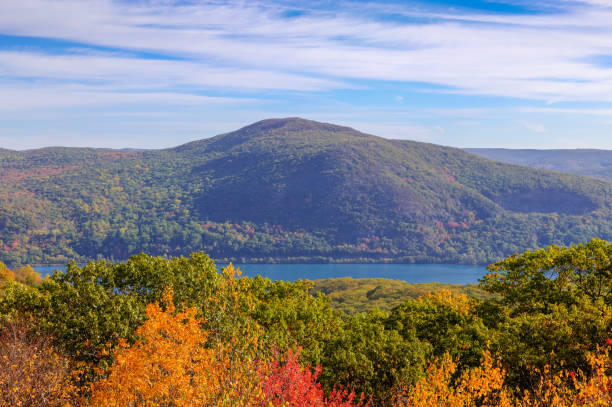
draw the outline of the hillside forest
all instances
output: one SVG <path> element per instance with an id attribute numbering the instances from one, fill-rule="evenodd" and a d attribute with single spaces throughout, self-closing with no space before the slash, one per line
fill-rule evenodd
<path id="1" fill-rule="evenodd" d="M 510 256 L 490 265 L 478 287 L 404 286 L 379 280 L 273 281 L 260 277 L 248 278 L 231 265 L 219 271 L 210 257 L 202 252 L 169 258 L 138 254 L 124 262 L 94 261 L 80 267 L 74 262 L 46 279 L 37 278 L 28 267 L 10 270 L 0 266 L 0 406 L 319 406 L 609 406 L 612 402 L 611 360 L 612 334 L 612 243 L 595 239 L 583 244 L 549 247 Z M 389 299 L 359 308 L 359 298 Z"/>
<path id="2" fill-rule="evenodd" d="M 358 132 L 351 128 L 294 118 L 263 120 L 233 132 L 163 150 L 132 151 L 57 147 L 23 151 L 0 150 L 0 260 L 13 267 L 29 264 L 64 264 L 73 259 L 81 264 L 92 260 L 109 259 L 119 262 L 141 252 L 169 258 L 203 250 L 219 262 L 253 263 L 296 262 L 370 262 L 488 264 L 513 254 L 554 244 L 565 246 L 597 237 L 612 241 L 612 183 L 598 179 L 495 162 L 458 149 L 405 140 L 390 140 Z"/>

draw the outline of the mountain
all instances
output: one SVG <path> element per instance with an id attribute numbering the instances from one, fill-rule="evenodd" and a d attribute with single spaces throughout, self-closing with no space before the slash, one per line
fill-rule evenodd
<path id="1" fill-rule="evenodd" d="M 365 261 L 485 263 L 528 248 L 585 241 L 595 236 L 612 240 L 612 184 L 601 180 L 495 162 L 458 149 L 404 140 L 389 140 L 358 132 L 350 128 L 296 118 L 264 120 L 233 132 L 168 149 L 137 151 L 55 147 L 21 152 L 0 150 L 0 260 L 9 263 L 47 263 L 100 258 L 122 259 L 141 250 L 156 255 L 179 255 L 202 249 L 216 258 L 243 261 L 292 261 L 296 262 Z"/>
<path id="2" fill-rule="evenodd" d="M 612 150 L 576 149 L 541 150 L 527 149 L 474 148 L 469 148 L 465 150 L 473 153 L 493 160 L 532 167 L 595 177 L 603 179 L 608 181 L 612 181 Z"/>

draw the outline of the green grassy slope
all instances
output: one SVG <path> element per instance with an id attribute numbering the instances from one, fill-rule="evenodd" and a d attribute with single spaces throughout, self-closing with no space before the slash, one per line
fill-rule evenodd
<path id="1" fill-rule="evenodd" d="M 175 255 L 204 249 L 214 257 L 250 261 L 372 261 L 486 263 L 514 252 L 555 243 L 567 244 L 595 237 L 612 238 L 612 184 L 600 180 L 494 162 L 457 149 L 410 141 L 388 140 L 361 133 L 350 128 L 298 119 L 264 120 L 234 132 L 164 150 L 126 151 L 95 149 L 48 148 L 23 152 L 0 151 L 0 260 L 10 263 L 41 263 L 100 257 L 122 259 L 142 250 L 157 255 Z"/>

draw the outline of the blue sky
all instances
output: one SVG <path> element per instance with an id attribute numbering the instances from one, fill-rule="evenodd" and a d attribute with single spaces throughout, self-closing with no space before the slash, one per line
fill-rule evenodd
<path id="1" fill-rule="evenodd" d="M 54 145 L 70 146 L 163 148 L 219 134 L 265 118 L 295 116 L 347 125 L 382 137 L 410 139 L 460 147 L 552 148 L 612 148 L 612 0 L 534 0 L 330 1 L 62 0 L 0 0 L 0 148 L 23 149 Z"/>

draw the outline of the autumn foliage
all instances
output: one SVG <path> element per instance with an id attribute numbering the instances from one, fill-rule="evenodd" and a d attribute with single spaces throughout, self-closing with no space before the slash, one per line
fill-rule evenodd
<path id="1" fill-rule="evenodd" d="M 214 374 L 212 350 L 204 348 L 207 335 L 201 331 L 200 322 L 195 318 L 196 310 L 191 308 L 176 313 L 171 301 L 166 301 L 167 310 L 163 311 L 159 304 L 150 304 L 146 309 L 147 321 L 136 331 L 140 339 L 132 345 L 122 339 L 113 354 L 115 362 L 105 378 L 93 384 L 90 405 L 95 406 L 166 405 L 186 406 L 191 405 L 205 405 L 210 399 L 209 389 L 217 388 L 217 380 Z"/>
<path id="2" fill-rule="evenodd" d="M 248 353 L 241 356 L 235 354 L 234 346 L 238 341 L 234 340 L 227 344 L 208 345 L 210 333 L 202 330 L 203 321 L 199 319 L 195 308 L 187 308 L 178 312 L 173 304 L 171 290 L 163 299 L 164 308 L 159 304 L 150 304 L 146 311 L 147 320 L 137 331 L 140 340 L 130 346 L 122 339 L 114 354 L 114 363 L 103 378 L 91 385 L 90 406 L 134 406 L 139 405 L 172 406 L 274 406 L 350 407 L 364 404 L 355 400 L 354 392 L 338 390 L 326 397 L 316 381 L 319 369 L 313 371 L 300 365 L 297 354 L 289 351 L 284 363 L 264 359 Z"/>
<path id="3" fill-rule="evenodd" d="M 540 379 L 533 389 L 524 391 L 521 399 L 516 405 L 523 406 L 544 407 L 548 406 L 569 407 L 585 406 L 596 407 L 612 406 L 612 400 L 612 361 L 609 354 L 609 347 L 588 355 L 590 374 L 565 370 L 555 373 L 547 365 L 543 370 L 538 372 Z"/>
<path id="4" fill-rule="evenodd" d="M 401 389 L 396 397 L 394 404 L 398 406 L 413 407 L 461 407 L 476 406 L 491 407 L 498 406 L 503 407 L 511 405 L 508 394 L 504 386 L 505 373 L 498 365 L 494 363 L 489 353 L 485 351 L 481 366 L 465 372 L 457 379 L 453 378 L 457 367 L 456 363 L 447 355 L 437 364 L 432 364 L 427 370 L 427 375 L 412 388 L 406 389 Z"/>
<path id="5" fill-rule="evenodd" d="M 173 406 L 243 406 L 347 407 L 372 405 L 363 395 L 359 396 L 347 389 L 337 388 L 326 395 L 318 381 L 321 367 L 311 368 L 300 363 L 299 352 L 290 350 L 284 353 L 274 350 L 268 353 L 261 349 L 257 330 L 241 331 L 241 337 L 231 337 L 227 340 L 215 341 L 216 335 L 203 329 L 205 321 L 197 316 L 197 308 L 177 309 L 173 303 L 172 292 L 168 290 L 161 303 L 148 304 L 146 312 L 147 321 L 137 330 L 138 341 L 130 345 L 123 339 L 113 353 L 114 363 L 98 382 L 91 384 L 89 406 L 134 406 L 138 405 Z M 604 350 L 589 356 L 591 374 L 577 373 L 563 370 L 555 372 L 548 366 L 542 371 L 533 372 L 541 379 L 531 390 L 519 390 L 507 385 L 505 369 L 488 351 L 484 352 L 479 366 L 459 372 L 455 361 L 447 354 L 439 361 L 430 365 L 424 377 L 413 386 L 399 387 L 388 404 L 400 407 L 481 407 L 608 406 L 612 401 L 612 383 L 609 373 L 612 368 L 608 351 Z M 239 282 L 230 278 L 227 282 L 230 298 L 238 301 Z M 447 295 L 430 297 L 451 301 Z M 236 333 L 242 328 L 235 320 Z M 240 302 L 236 302 L 225 306 L 236 307 Z M 229 273 L 240 272 L 230 267 Z"/>
<path id="6" fill-rule="evenodd" d="M 355 393 L 346 389 L 334 389 L 326 398 L 321 386 L 317 381 L 321 368 L 317 367 L 313 372 L 308 366 L 304 367 L 299 364 L 298 354 L 290 350 L 283 364 L 275 360 L 263 370 L 260 376 L 267 401 L 272 405 L 277 406 L 316 407 L 339 407 L 366 406 L 370 404 L 363 401 L 365 396 L 356 397 Z"/>
<path id="7" fill-rule="evenodd" d="M 162 304 L 149 304 L 146 312 L 147 320 L 136 332 L 141 339 L 131 345 L 122 340 L 114 353 L 114 362 L 104 378 L 91 385 L 90 406 L 254 406 L 339 407 L 366 406 L 372 404 L 347 389 L 336 389 L 326 395 L 317 381 L 321 367 L 312 369 L 299 363 L 299 352 L 289 350 L 285 355 L 267 358 L 247 351 L 241 358 L 235 354 L 239 340 L 207 346 L 210 341 L 210 333 L 202 330 L 203 321 L 197 317 L 197 310 L 190 307 L 178 312 L 172 301 L 172 293 L 168 292 Z M 500 363 L 495 361 L 489 352 L 484 352 L 480 366 L 467 370 L 457 376 L 457 364 L 448 355 L 428 368 L 425 376 L 415 386 L 398 389 L 391 404 L 400 407 L 479 407 L 609 406 L 612 401 L 612 382 L 609 373 L 612 368 L 607 350 L 590 356 L 592 375 L 564 371 L 553 373 L 548 367 L 540 374 L 541 380 L 533 390 L 520 392 L 505 385 L 506 374 Z"/>
<path id="8" fill-rule="evenodd" d="M 12 270 L 7 267 L 0 261 L 0 287 L 7 283 L 7 282 L 14 281 L 29 285 L 34 286 L 41 284 L 42 280 L 41 276 L 37 273 L 36 273 L 32 267 L 28 265 L 17 268 Z"/>
<path id="9" fill-rule="evenodd" d="M 232 264 L 219 273 L 210 258 L 202 253 L 171 259 L 138 255 L 122 265 L 101 261 L 82 267 L 74 264 L 37 284 L 18 281 L 13 271 L 2 268 L 5 284 L 0 286 L 0 406 L 134 406 L 375 407 L 612 406 L 611 358 L 612 338 L 612 283 L 609 272 L 612 244 L 595 240 L 587 245 L 530 252 L 496 264 L 480 286 L 490 294 L 482 299 L 442 291 L 407 300 L 388 310 L 375 310 L 349 315 L 332 309 L 325 295 L 310 295 L 310 281 L 276 282 L 261 278 L 244 278 Z"/>
<path id="10" fill-rule="evenodd" d="M 412 388 L 400 389 L 393 403 L 394 406 L 411 407 L 526 407 L 549 407 L 608 406 L 612 405 L 612 378 L 610 374 L 612 367 L 612 361 L 607 350 L 603 350 L 589 356 L 592 374 L 588 375 L 565 370 L 554 373 L 549 366 L 538 372 L 540 379 L 533 389 L 521 391 L 510 387 L 505 384 L 506 373 L 500 364 L 494 362 L 489 352 L 484 353 L 481 366 L 477 367 L 465 372 L 458 377 L 454 377 L 457 365 L 448 355 L 437 364 L 432 364 L 427 371 L 427 375 Z"/>
<path id="11" fill-rule="evenodd" d="M 30 324 L 24 321 L 7 321 L 0 328 L 0 406 L 66 406 L 75 400 L 78 391 L 73 382 L 78 377 L 70 359 L 56 352 L 48 336 L 39 334 L 33 331 Z"/>

